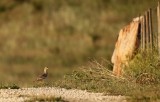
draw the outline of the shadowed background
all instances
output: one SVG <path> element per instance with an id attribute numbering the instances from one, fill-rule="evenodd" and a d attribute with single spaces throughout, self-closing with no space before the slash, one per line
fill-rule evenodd
<path id="1" fill-rule="evenodd" d="M 150 7 L 155 7 L 157 0 L 0 0 L 0 83 L 13 83 L 25 86 L 29 86 L 38 74 L 38 73 L 42 73 L 43 69 L 45 66 L 49 67 L 49 72 L 50 74 L 48 79 L 51 82 L 57 78 L 70 71 L 83 65 L 93 58 L 98 60 L 99 58 L 110 59 L 114 48 L 114 45 L 120 29 L 131 21 L 133 17 L 137 17 L 138 16 Z"/>

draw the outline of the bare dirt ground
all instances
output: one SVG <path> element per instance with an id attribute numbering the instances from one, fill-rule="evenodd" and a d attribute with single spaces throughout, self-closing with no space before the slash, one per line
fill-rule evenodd
<path id="1" fill-rule="evenodd" d="M 0 89 L 0 102 L 23 102 L 31 99 L 31 96 L 33 99 L 33 96 L 40 97 L 50 97 L 52 96 L 57 97 L 61 97 L 61 98 L 70 102 L 126 102 L 126 98 L 123 96 L 113 96 L 105 95 L 102 93 L 94 93 L 88 92 L 84 90 L 70 89 L 68 90 L 63 88 L 49 87 L 44 87 L 40 88 L 29 88 L 13 89 Z"/>

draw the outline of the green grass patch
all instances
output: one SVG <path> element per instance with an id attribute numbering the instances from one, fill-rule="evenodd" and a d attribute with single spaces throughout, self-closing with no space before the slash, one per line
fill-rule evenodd
<path id="1" fill-rule="evenodd" d="M 119 78 L 113 75 L 111 71 L 112 70 L 109 70 L 112 65 L 107 61 L 102 61 L 102 63 L 95 61 L 92 62 L 88 65 L 70 74 L 66 75 L 65 76 L 63 80 L 57 82 L 56 85 L 61 87 L 70 88 L 76 88 L 90 91 L 95 92 L 102 92 L 109 95 L 121 95 L 128 96 L 132 97 L 127 100 L 132 101 L 159 101 L 160 99 L 160 94 L 159 96 L 160 90 L 160 84 L 159 86 L 160 80 L 160 67 L 159 65 L 160 61 L 157 55 L 152 53 L 147 55 L 143 54 L 139 54 L 131 61 L 127 67 L 123 68 L 123 76 L 119 77 Z"/>
<path id="2" fill-rule="evenodd" d="M 7 85 L 1 84 L 0 87 L 0 89 L 19 89 L 20 87 L 18 85 L 14 84 Z"/>

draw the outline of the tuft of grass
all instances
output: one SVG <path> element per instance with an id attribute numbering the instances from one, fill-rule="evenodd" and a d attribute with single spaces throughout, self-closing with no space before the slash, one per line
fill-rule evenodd
<path id="1" fill-rule="evenodd" d="M 90 91 L 95 92 L 101 92 L 105 93 L 109 95 L 121 95 L 128 96 L 132 97 L 127 99 L 130 101 L 159 101 L 160 99 L 160 94 L 159 96 L 160 90 L 160 65 L 159 67 L 160 60 L 156 53 L 148 53 L 148 55 L 144 54 L 138 54 L 123 70 L 123 76 L 119 77 L 119 78 L 113 75 L 111 70 L 110 70 L 109 66 L 113 66 L 107 61 L 105 61 L 105 64 L 97 62 L 97 61 L 90 62 L 89 65 L 86 66 L 77 70 L 70 74 L 66 75 L 65 75 L 64 79 L 56 83 L 57 86 L 68 88 L 76 88 Z"/>
<path id="2" fill-rule="evenodd" d="M 38 102 L 36 101 L 41 102 L 67 102 L 69 101 L 64 100 L 60 97 L 48 97 L 42 96 L 44 97 L 34 97 L 29 100 L 25 101 L 28 102 L 36 102 L 34 101 Z"/>
<path id="3" fill-rule="evenodd" d="M 51 86 L 51 84 L 46 82 L 36 82 L 33 86 L 34 88 L 43 87 Z"/>
<path id="4" fill-rule="evenodd" d="M 137 83 L 144 85 L 144 84 L 147 85 L 153 84 L 154 85 L 159 83 L 160 79 L 160 60 L 159 55 L 155 52 L 153 52 L 149 51 L 148 53 L 144 53 L 140 54 L 142 53 L 137 54 L 134 58 L 129 64 L 128 66 L 124 68 L 124 76 L 128 77 L 128 79 Z"/>
<path id="5" fill-rule="evenodd" d="M 62 87 L 69 88 L 76 88 L 90 91 L 99 92 L 105 92 L 106 94 L 119 95 L 119 94 L 124 95 L 128 92 L 128 90 L 132 90 L 132 88 L 130 88 L 130 85 L 126 78 L 118 78 L 113 75 L 111 70 L 107 70 L 113 65 L 108 61 L 105 61 L 105 60 L 100 63 L 94 60 L 93 62 L 89 62 L 89 64 L 88 65 L 81 68 L 79 70 L 73 71 L 73 73 L 65 75 L 63 80 L 57 81 L 55 85 Z M 102 63 L 105 63 L 105 65 L 102 65 Z M 127 86 L 127 89 L 126 88 Z"/>
<path id="6" fill-rule="evenodd" d="M 20 87 L 19 86 L 15 84 L 7 85 L 1 84 L 0 87 L 0 89 L 19 89 Z"/>

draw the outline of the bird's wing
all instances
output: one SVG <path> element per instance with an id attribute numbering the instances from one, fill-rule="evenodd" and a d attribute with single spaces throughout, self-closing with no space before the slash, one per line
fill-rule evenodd
<path id="1" fill-rule="evenodd" d="M 47 77 L 47 73 L 46 75 L 45 73 L 41 75 L 36 79 L 38 80 L 42 80 L 46 78 Z"/>

